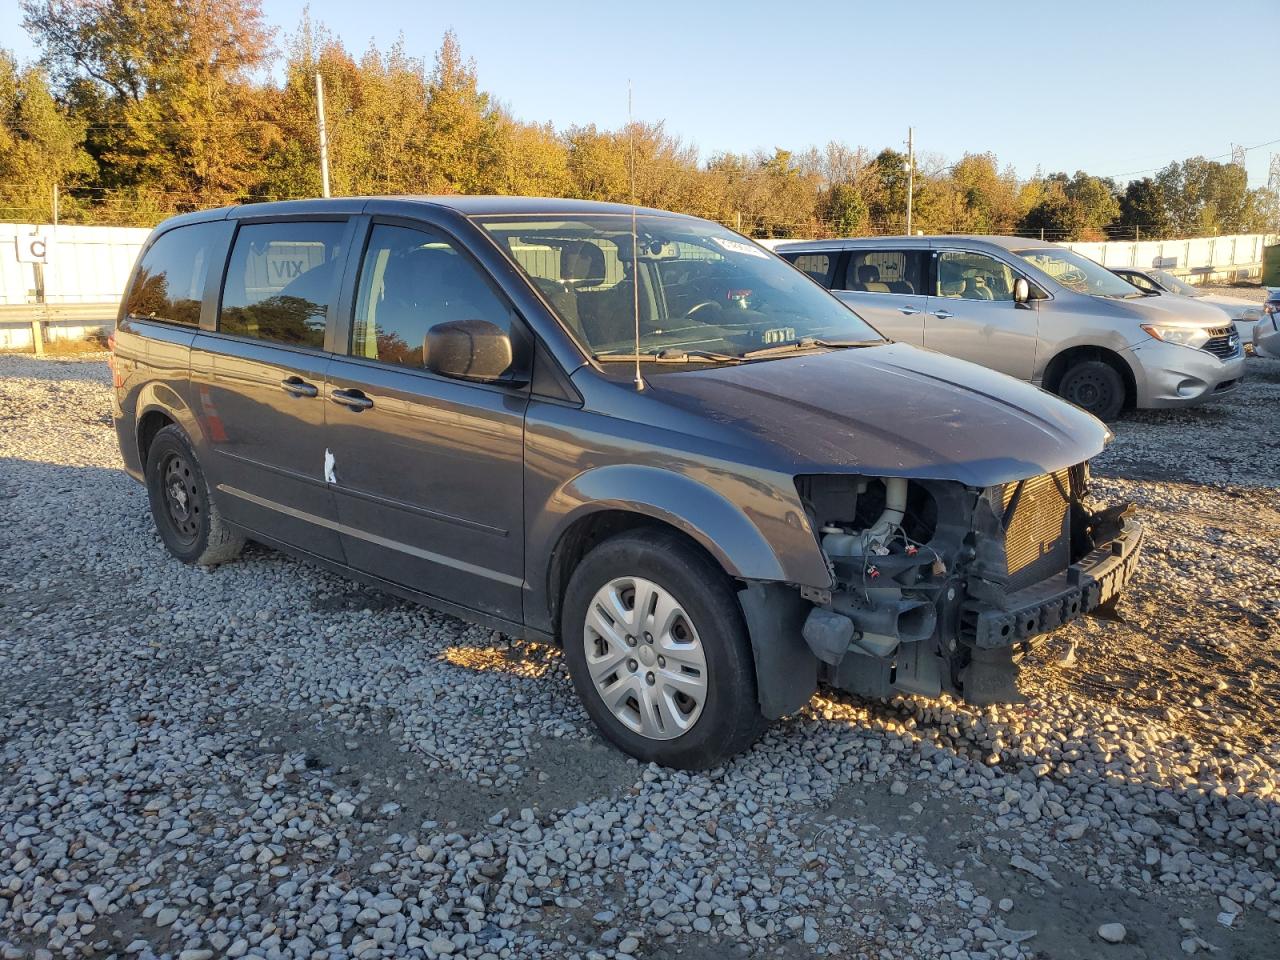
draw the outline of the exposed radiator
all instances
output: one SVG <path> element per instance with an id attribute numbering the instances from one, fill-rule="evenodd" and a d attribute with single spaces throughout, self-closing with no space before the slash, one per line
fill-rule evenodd
<path id="1" fill-rule="evenodd" d="M 1004 486 L 1002 503 L 1008 517 L 1005 541 L 1009 590 L 1018 590 L 1065 570 L 1070 562 L 1069 512 L 1070 508 L 1070 470 L 1066 469 L 1054 474 L 1046 474 Z"/>

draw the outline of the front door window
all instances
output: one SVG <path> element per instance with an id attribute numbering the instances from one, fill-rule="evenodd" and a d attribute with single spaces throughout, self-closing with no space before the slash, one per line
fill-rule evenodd
<path id="1" fill-rule="evenodd" d="M 1013 301 L 1015 274 L 1011 267 L 999 260 L 984 254 L 967 251 L 943 251 L 938 256 L 935 296 L 956 299 L 990 301 Z"/>

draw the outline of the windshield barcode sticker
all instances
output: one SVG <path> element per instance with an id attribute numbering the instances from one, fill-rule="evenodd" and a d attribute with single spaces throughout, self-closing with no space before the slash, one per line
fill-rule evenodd
<path id="1" fill-rule="evenodd" d="M 751 243 L 715 236 L 711 238 L 715 243 L 728 252 L 739 253 L 764 259 L 768 259 L 768 255 L 765 251 Z"/>

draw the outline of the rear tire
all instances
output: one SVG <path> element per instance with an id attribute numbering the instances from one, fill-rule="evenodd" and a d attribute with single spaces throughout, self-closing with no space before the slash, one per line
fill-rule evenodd
<path id="1" fill-rule="evenodd" d="M 171 424 L 157 431 L 148 451 L 145 475 L 153 519 L 163 542 L 172 555 L 185 563 L 210 566 L 235 559 L 243 549 L 245 538 L 222 519 L 189 440 L 178 426 Z"/>
<path id="2" fill-rule="evenodd" d="M 566 592 L 562 621 L 562 643 L 570 674 L 585 709 L 607 739 L 636 759 L 682 769 L 706 769 L 746 749 L 767 726 L 758 706 L 754 661 L 745 622 L 729 579 L 713 562 L 673 532 L 639 531 L 617 536 L 595 547 L 576 567 Z"/>
<path id="3" fill-rule="evenodd" d="M 1123 378 L 1114 367 L 1102 360 L 1090 360 L 1076 363 L 1065 372 L 1059 381 L 1057 388 L 1058 395 L 1102 420 L 1110 421 L 1118 417 L 1126 402 L 1126 390 Z"/>

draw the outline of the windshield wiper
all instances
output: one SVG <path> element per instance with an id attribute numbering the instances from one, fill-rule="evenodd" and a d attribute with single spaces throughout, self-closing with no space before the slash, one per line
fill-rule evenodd
<path id="1" fill-rule="evenodd" d="M 603 354 L 593 354 L 593 358 L 600 362 L 624 362 L 687 363 L 709 362 L 722 363 L 739 363 L 743 359 L 738 356 L 702 350 L 686 350 L 682 348 L 666 348 L 656 353 L 630 354 L 609 353 Z"/>
<path id="2" fill-rule="evenodd" d="M 743 359 L 755 359 L 788 354 L 815 348 L 842 349 L 874 346 L 886 343 L 884 339 L 868 340 L 829 340 L 812 337 L 803 337 L 798 340 L 748 351 L 743 354 Z"/>

